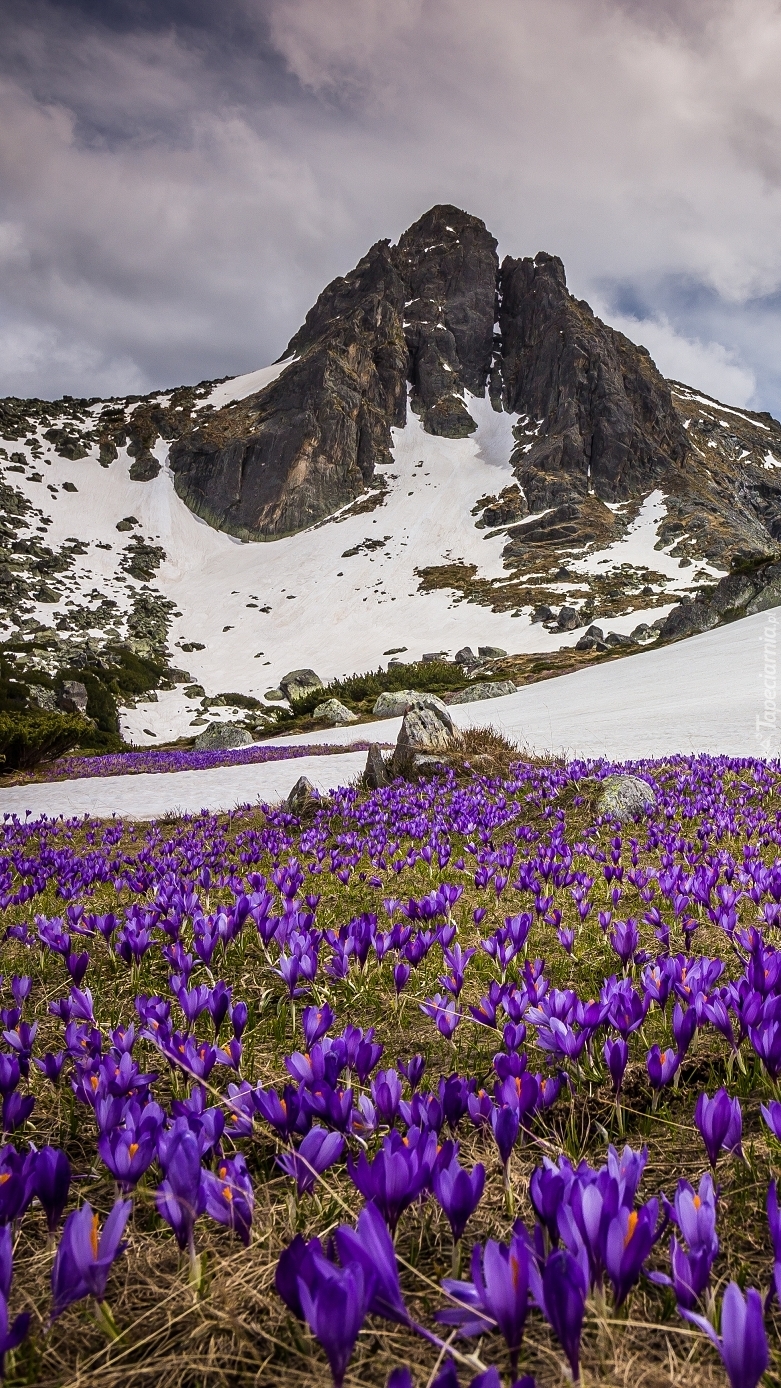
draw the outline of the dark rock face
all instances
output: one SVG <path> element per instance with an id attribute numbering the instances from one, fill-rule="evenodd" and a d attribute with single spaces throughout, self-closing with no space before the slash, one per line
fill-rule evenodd
<path id="1" fill-rule="evenodd" d="M 669 387 L 645 351 L 598 320 L 585 302 L 575 300 L 567 290 L 563 264 L 558 257 L 540 253 L 533 259 L 504 259 L 501 276 L 502 388 L 506 408 L 526 418 L 517 431 L 523 452 L 518 454 L 515 468 L 532 513 L 555 507 L 546 529 L 577 519 L 580 501 L 592 490 L 605 502 L 622 501 L 666 482 L 671 471 L 681 468 L 688 451 L 686 435 L 674 408 Z"/>
<path id="2" fill-rule="evenodd" d="M 475 428 L 458 391 L 464 386 L 482 395 L 491 359 L 497 272 L 496 242 L 480 220 L 448 206 L 434 208 L 404 234 L 396 247 L 379 241 L 353 271 L 326 287 L 283 355 L 295 358 L 279 378 L 257 395 L 215 411 L 171 447 L 170 462 L 179 496 L 210 523 L 247 538 L 279 537 L 309 526 L 363 494 L 373 481 L 376 465 L 390 462 L 390 427 L 406 423 L 407 382 L 412 386 L 411 402 L 428 432 L 460 438 Z"/>

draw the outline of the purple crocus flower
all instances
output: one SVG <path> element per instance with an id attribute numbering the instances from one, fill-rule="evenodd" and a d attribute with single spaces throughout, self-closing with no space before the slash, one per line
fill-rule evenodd
<path id="1" fill-rule="evenodd" d="M 625 921 L 615 921 L 610 937 L 610 944 L 621 960 L 622 964 L 626 967 L 639 945 L 639 931 L 635 920 L 630 918 Z"/>
<path id="2" fill-rule="evenodd" d="M 460 1326 L 461 1334 L 468 1336 L 489 1332 L 495 1325 L 503 1336 L 510 1352 L 512 1367 L 515 1372 L 529 1305 L 530 1254 L 523 1234 L 514 1234 L 508 1246 L 489 1239 L 483 1248 L 477 1243 L 473 1249 L 471 1261 L 471 1283 L 446 1278 L 441 1285 L 460 1305 L 437 1312 L 437 1320 L 441 1323 Z"/>
<path id="3" fill-rule="evenodd" d="M 779 1208 L 776 1183 L 773 1179 L 769 1185 L 766 1205 L 768 1221 L 774 1253 L 774 1289 L 781 1305 L 781 1212 Z"/>
<path id="4" fill-rule="evenodd" d="M 417 1054 L 411 1057 L 408 1062 L 400 1059 L 397 1062 L 399 1071 L 404 1075 L 408 1082 L 413 1094 L 421 1080 L 426 1067 L 426 1062 L 424 1056 Z"/>
<path id="5" fill-rule="evenodd" d="M 52 1303 L 51 1320 L 55 1319 L 73 1302 L 91 1295 L 99 1302 L 103 1302 L 110 1268 L 125 1245 L 120 1241 L 132 1207 L 132 1201 L 117 1200 L 101 1232 L 99 1226 L 99 1217 L 86 1202 L 66 1220 L 52 1269 Z"/>
<path id="6" fill-rule="evenodd" d="M 181 1251 L 189 1246 L 193 1255 L 192 1239 L 195 1222 L 206 1208 L 206 1194 L 202 1178 L 201 1158 L 198 1140 L 190 1128 L 185 1118 L 178 1118 L 167 1134 L 165 1143 L 159 1142 L 160 1157 L 165 1173 L 165 1178 L 157 1189 L 155 1198 L 158 1213 L 171 1226 Z"/>
<path id="7" fill-rule="evenodd" d="M 603 1050 L 604 1059 L 611 1077 L 614 1092 L 617 1096 L 620 1092 L 629 1054 L 627 1042 L 620 1037 L 615 1039 L 608 1039 L 605 1043 Z"/>
<path id="8" fill-rule="evenodd" d="M 518 1110 L 505 1104 L 492 1109 L 490 1120 L 494 1139 L 497 1145 L 502 1163 L 506 1170 L 514 1146 L 520 1130 L 520 1116 Z"/>
<path id="9" fill-rule="evenodd" d="M 129 1193 L 151 1164 L 156 1154 L 157 1136 L 156 1130 L 142 1132 L 127 1128 L 123 1129 L 117 1128 L 99 1138 L 97 1146 L 100 1158 L 120 1185 L 125 1193 Z"/>
<path id="10" fill-rule="evenodd" d="M 329 1004 L 325 1003 L 321 1007 L 309 1006 L 303 1010 L 301 1020 L 307 1050 L 311 1050 L 312 1046 L 325 1035 L 332 1025 L 335 1019 L 335 1015 Z"/>
<path id="11" fill-rule="evenodd" d="M 401 1324 L 410 1325 L 410 1319 L 401 1292 L 397 1262 L 392 1240 L 382 1215 L 375 1204 L 369 1203 L 361 1212 L 355 1230 L 343 1224 L 336 1231 L 336 1244 L 343 1266 L 357 1263 L 361 1265 L 368 1281 L 373 1278 L 373 1289 L 368 1309 L 370 1314 L 378 1315 Z"/>
<path id="12" fill-rule="evenodd" d="M 342 1134 L 314 1126 L 304 1138 L 298 1150 L 284 1153 L 276 1158 L 277 1163 L 286 1174 L 296 1180 L 299 1195 L 309 1192 L 314 1186 L 317 1175 L 321 1174 L 341 1158 L 345 1140 Z"/>
<path id="13" fill-rule="evenodd" d="M 432 1190 L 450 1224 L 454 1242 L 458 1242 L 463 1234 L 467 1221 L 476 1208 L 482 1196 L 485 1180 L 485 1167 L 480 1163 L 476 1164 L 469 1174 L 458 1162 L 457 1147 L 448 1142 L 443 1149 L 435 1165 L 432 1180 Z M 449 1160 L 443 1162 L 440 1158 L 448 1156 L 449 1147 Z"/>
<path id="14" fill-rule="evenodd" d="M 652 1088 L 658 1091 L 669 1083 L 680 1066 L 680 1056 L 673 1048 L 667 1048 L 662 1051 L 658 1045 L 654 1045 L 649 1051 L 646 1058 L 646 1068 Z"/>
<path id="15" fill-rule="evenodd" d="M 680 1314 L 706 1334 L 719 1352 L 732 1388 L 756 1388 L 769 1363 L 768 1343 L 764 1325 L 762 1300 L 758 1290 L 749 1289 L 744 1297 L 737 1283 L 731 1281 L 724 1292 L 721 1311 L 721 1337 L 705 1317 L 683 1307 L 679 1308 Z"/>
<path id="16" fill-rule="evenodd" d="M 31 1317 L 30 1312 L 24 1312 L 16 1316 L 13 1322 L 9 1327 L 9 1315 L 7 1301 L 7 1296 L 0 1292 L 0 1379 L 5 1378 L 5 1355 L 19 1346 L 25 1338 L 27 1334 Z"/>
<path id="17" fill-rule="evenodd" d="M 71 1180 L 71 1168 L 66 1154 L 59 1149 L 51 1146 L 45 1146 L 36 1153 L 32 1176 L 32 1190 L 45 1211 L 49 1236 L 53 1236 L 59 1224 L 68 1196 Z"/>
<path id="18" fill-rule="evenodd" d="M 366 1200 L 375 1202 L 393 1234 L 402 1212 L 428 1189 L 436 1150 L 436 1138 L 433 1133 L 424 1138 L 420 1136 L 415 1146 L 407 1139 L 404 1143 L 398 1132 L 393 1131 L 384 1141 L 381 1149 L 370 1164 L 365 1153 L 361 1153 L 357 1162 L 348 1156 L 347 1167 L 351 1179 Z"/>
<path id="19" fill-rule="evenodd" d="M 313 1334 L 319 1341 L 327 1355 L 335 1388 L 342 1388 L 345 1374 L 357 1337 L 366 1316 L 372 1296 L 374 1279 L 367 1276 L 362 1265 L 356 1262 L 351 1263 L 345 1268 L 340 1268 L 323 1257 L 315 1255 L 317 1276 L 309 1286 L 303 1277 L 299 1277 L 299 1294 L 303 1314 Z"/>
<path id="20" fill-rule="evenodd" d="M 371 1088 L 371 1096 L 381 1122 L 390 1126 L 394 1123 L 402 1096 L 402 1086 L 397 1072 L 392 1069 L 384 1071 L 379 1071 L 372 1081 Z"/>
<path id="21" fill-rule="evenodd" d="M 766 1105 L 760 1105 L 760 1109 L 765 1122 L 773 1135 L 778 1141 L 781 1141 L 781 1103 L 777 1100 L 772 1100 Z"/>
<path id="22" fill-rule="evenodd" d="M 637 1210 L 622 1207 L 608 1225 L 605 1236 L 604 1253 L 605 1268 L 614 1286 L 615 1307 L 620 1307 L 639 1278 L 642 1267 L 655 1242 L 659 1207 L 658 1199 L 653 1198 Z"/>
<path id="23" fill-rule="evenodd" d="M 560 1342 L 570 1365 L 573 1381 L 579 1382 L 579 1360 L 581 1335 L 587 1289 L 585 1276 L 576 1258 L 567 1249 L 556 1249 L 548 1256 L 535 1294 L 542 1311 Z"/>
<path id="24" fill-rule="evenodd" d="M 251 1182 L 244 1158 L 241 1154 L 220 1160 L 216 1173 L 205 1171 L 203 1176 L 206 1198 L 206 1211 L 212 1219 L 232 1229 L 241 1239 L 245 1246 L 249 1246 L 254 1205 L 254 1196 Z"/>
<path id="25" fill-rule="evenodd" d="M 65 1052 L 61 1051 L 57 1053 L 46 1053 L 42 1059 L 33 1057 L 33 1063 L 36 1067 L 52 1084 L 58 1085 L 65 1059 Z"/>
<path id="26" fill-rule="evenodd" d="M 695 1108 L 694 1121 L 702 1137 L 711 1165 L 714 1169 L 722 1147 L 730 1151 L 740 1151 L 742 1132 L 742 1116 L 738 1098 L 731 1099 L 726 1089 L 722 1088 L 716 1092 L 712 1101 L 704 1091 L 700 1094 Z"/>

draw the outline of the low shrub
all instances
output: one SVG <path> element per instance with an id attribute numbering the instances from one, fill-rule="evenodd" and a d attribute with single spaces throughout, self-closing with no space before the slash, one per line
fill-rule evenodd
<path id="1" fill-rule="evenodd" d="M 464 689 L 468 682 L 460 667 L 445 661 L 415 662 L 350 676 L 342 680 L 336 680 L 293 701 L 294 715 L 311 713 L 317 705 L 329 698 L 337 698 L 348 706 L 365 706 L 362 711 L 368 711 L 381 693 L 410 689 L 439 695 Z"/>
<path id="2" fill-rule="evenodd" d="M 24 713 L 0 712 L 0 754 L 3 758 L 5 770 L 29 769 L 44 761 L 51 760 L 73 749 L 90 728 L 80 716 L 48 712 Z"/>

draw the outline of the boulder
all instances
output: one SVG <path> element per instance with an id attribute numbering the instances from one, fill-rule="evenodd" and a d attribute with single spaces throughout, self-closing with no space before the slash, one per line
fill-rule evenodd
<path id="1" fill-rule="evenodd" d="M 85 714 L 87 709 L 88 696 L 86 687 L 82 682 L 74 680 L 65 680 L 63 684 L 59 699 L 59 707 L 65 711 L 72 713 Z"/>
<path id="2" fill-rule="evenodd" d="M 320 801 L 318 792 L 306 776 L 301 776 L 294 785 L 285 802 L 285 807 L 288 812 L 300 819 L 310 816 L 319 807 Z"/>
<path id="3" fill-rule="evenodd" d="M 370 744 L 367 756 L 367 761 L 363 777 L 365 786 L 370 789 L 377 789 L 389 785 L 391 779 L 386 761 L 378 744 Z"/>
<path id="4" fill-rule="evenodd" d="M 415 773 L 417 757 L 447 753 L 455 748 L 461 739 L 445 706 L 441 710 L 429 707 L 417 707 L 410 710 L 404 717 L 391 763 L 393 774 L 408 776 Z"/>
<path id="5" fill-rule="evenodd" d="M 557 624 L 559 629 L 567 631 L 574 630 L 581 624 L 581 620 L 577 610 L 569 606 L 563 606 L 560 610 L 557 617 Z"/>
<path id="6" fill-rule="evenodd" d="M 446 661 L 448 661 L 448 653 L 444 650 L 439 652 L 431 652 L 422 654 L 421 659 L 421 663 L 436 663 Z"/>
<path id="7" fill-rule="evenodd" d="M 307 694 L 323 687 L 320 677 L 312 669 L 298 669 L 288 673 L 279 680 L 279 687 L 285 697 L 291 700 L 302 697 Z"/>
<path id="8" fill-rule="evenodd" d="M 712 604 L 704 599 L 698 598 L 694 600 L 684 600 L 672 609 L 660 629 L 660 636 L 666 640 L 679 639 L 710 630 L 719 624 L 720 616 L 718 609 Z"/>
<path id="9" fill-rule="evenodd" d="M 373 710 L 375 716 L 388 718 L 403 716 L 413 708 L 427 708 L 438 712 L 447 715 L 447 706 L 437 695 L 411 690 L 383 692 L 376 701 Z"/>
<path id="10" fill-rule="evenodd" d="M 273 702 L 284 702 L 286 697 L 282 690 L 278 688 L 266 690 L 264 698 L 268 701 Z"/>
<path id="11" fill-rule="evenodd" d="M 556 614 L 552 608 L 546 605 L 538 605 L 533 610 L 531 620 L 532 623 L 540 623 L 549 621 L 555 618 Z"/>
<path id="12" fill-rule="evenodd" d="M 507 652 L 501 648 L 493 646 L 478 646 L 478 654 L 481 659 L 499 659 L 507 656 Z"/>
<path id="13" fill-rule="evenodd" d="M 595 639 L 599 641 L 604 641 L 604 633 L 602 628 L 597 625 L 593 624 L 586 629 L 585 636 Z"/>
<path id="14" fill-rule="evenodd" d="M 638 815 L 653 809 L 656 804 L 656 796 L 651 786 L 641 778 L 631 775 L 615 774 L 606 777 L 601 781 L 597 801 L 597 810 L 599 814 L 609 816 L 623 824 L 628 822 Z"/>
<path id="15" fill-rule="evenodd" d="M 655 633 L 647 623 L 641 623 L 630 632 L 631 639 L 635 642 L 640 643 L 645 642 L 654 637 Z"/>
<path id="16" fill-rule="evenodd" d="M 451 704 L 462 704 L 505 696 L 516 692 L 517 686 L 510 680 L 490 682 L 476 682 L 453 696 Z"/>
<path id="17" fill-rule="evenodd" d="M 611 647 L 624 646 L 632 646 L 636 644 L 635 640 L 630 636 L 610 631 L 605 639 L 605 643 Z"/>
<path id="18" fill-rule="evenodd" d="M 244 728 L 229 723 L 213 721 L 196 737 L 194 745 L 196 750 L 230 750 L 250 745 L 253 741 L 251 734 Z"/>
<path id="19" fill-rule="evenodd" d="M 766 585 L 766 570 L 749 575 L 738 573 L 729 574 L 718 582 L 709 600 L 721 615 L 745 608 L 752 602 L 759 589 Z"/>
<path id="20" fill-rule="evenodd" d="M 464 647 L 457 652 L 454 658 L 455 663 L 468 668 L 479 664 L 479 659 L 469 647 Z"/>
<path id="21" fill-rule="evenodd" d="M 316 707 L 312 714 L 312 719 L 324 721 L 333 726 L 343 726 L 358 721 L 357 715 L 349 709 L 336 698 L 331 698 Z"/>
<path id="22" fill-rule="evenodd" d="M 43 686 L 33 684 L 29 686 L 29 701 L 36 708 L 45 711 L 55 712 L 57 708 L 57 703 L 54 691 Z"/>

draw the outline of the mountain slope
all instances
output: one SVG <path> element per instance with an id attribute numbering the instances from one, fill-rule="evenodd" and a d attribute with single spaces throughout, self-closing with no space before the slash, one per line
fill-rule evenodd
<path id="1" fill-rule="evenodd" d="M 551 255 L 499 263 L 494 239 L 479 220 L 448 206 L 427 212 L 394 246 L 378 242 L 354 270 L 325 289 L 278 364 L 232 379 L 109 401 L 0 401 L 0 639 L 27 683 L 66 664 L 87 667 L 124 645 L 152 660 L 177 662 L 212 697 L 232 690 L 261 699 L 290 667 L 312 665 L 325 678 L 377 665 L 395 649 L 410 660 L 428 651 L 492 644 L 514 652 L 547 651 L 576 642 L 591 621 L 625 635 L 643 621 L 660 625 L 678 599 L 708 590 L 724 571 L 774 558 L 781 538 L 781 426 L 769 416 L 732 408 L 660 375 L 649 356 L 568 294 L 562 263 Z M 188 699 L 181 686 L 126 714 L 124 726 L 137 738 L 185 733 L 205 715 L 199 695 Z"/>

